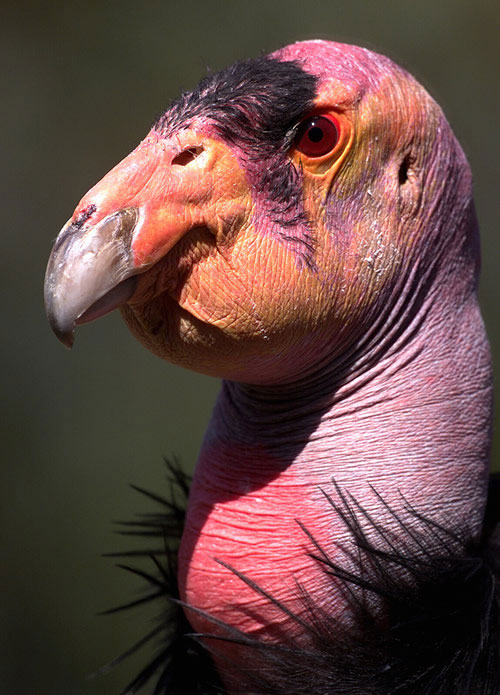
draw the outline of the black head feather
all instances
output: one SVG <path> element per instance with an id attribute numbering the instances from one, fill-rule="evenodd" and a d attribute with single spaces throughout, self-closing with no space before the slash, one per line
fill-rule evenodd
<path id="1" fill-rule="evenodd" d="M 195 118 L 203 117 L 213 122 L 217 131 L 224 140 L 238 145 L 256 157 L 267 159 L 269 155 L 288 151 L 298 122 L 312 107 L 316 91 L 317 78 L 302 69 L 296 61 L 281 62 L 268 57 L 260 57 L 238 62 L 219 72 L 211 74 L 202 80 L 194 90 L 185 92 L 155 121 L 153 128 L 165 136 L 169 136 L 178 129 L 188 127 Z"/>
<path id="2" fill-rule="evenodd" d="M 303 117 L 311 111 L 316 94 L 317 78 L 306 71 L 295 61 L 279 61 L 265 56 L 238 62 L 222 71 L 208 75 L 193 91 L 186 91 L 154 122 L 153 129 L 168 138 L 177 130 L 189 127 L 196 118 L 208 120 L 218 137 L 237 148 L 255 191 L 266 202 L 268 214 L 277 227 L 277 233 L 283 240 L 296 245 L 303 261 L 313 266 L 313 242 L 308 233 L 307 217 L 303 209 L 301 172 L 294 166 L 288 154 L 298 127 Z M 297 233 L 298 225 L 302 225 L 301 234 Z"/>

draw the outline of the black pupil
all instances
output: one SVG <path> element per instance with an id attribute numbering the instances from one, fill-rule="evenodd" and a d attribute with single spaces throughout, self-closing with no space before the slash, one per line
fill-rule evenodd
<path id="1" fill-rule="evenodd" d="M 324 134 L 323 131 L 320 126 L 314 125 L 309 129 L 308 134 L 309 139 L 313 142 L 316 143 L 320 142 L 322 139 Z"/>

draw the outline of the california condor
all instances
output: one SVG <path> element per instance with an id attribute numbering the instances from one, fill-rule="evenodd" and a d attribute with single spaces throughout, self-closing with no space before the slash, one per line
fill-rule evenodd
<path id="1" fill-rule="evenodd" d="M 141 144 L 85 195 L 55 242 L 47 271 L 45 293 L 48 318 L 58 338 L 71 347 L 74 327 L 119 307 L 130 330 L 148 349 L 168 361 L 224 380 L 196 467 L 177 560 L 170 555 L 146 576 L 155 596 L 169 594 L 175 623 L 166 624 L 166 644 L 125 692 L 135 692 L 156 674 L 155 693 L 422 694 L 484 695 L 499 692 L 498 631 L 498 489 L 492 484 L 486 517 L 491 416 L 491 371 L 489 350 L 477 302 L 479 244 L 468 163 L 439 106 L 409 74 L 388 59 L 362 48 L 323 41 L 308 41 L 285 47 L 267 57 L 245 60 L 202 80 L 195 90 L 183 93 L 157 120 Z M 153 530 L 173 535 L 182 514 L 166 499 L 166 516 L 149 523 Z M 179 487 L 186 488 L 182 475 L 173 468 Z"/>

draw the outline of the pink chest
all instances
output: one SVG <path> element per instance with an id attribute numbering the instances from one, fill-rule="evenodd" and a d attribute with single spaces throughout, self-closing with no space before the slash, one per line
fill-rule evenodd
<path id="1" fill-rule="evenodd" d="M 191 605 L 247 633 L 269 639 L 279 639 L 302 631 L 266 595 L 262 595 L 220 562 L 229 565 L 299 615 L 304 611 L 297 584 L 307 585 L 309 595 L 317 593 L 319 603 L 327 580 L 316 561 L 307 554 L 315 550 L 296 520 L 304 524 L 320 543 L 326 543 L 326 535 L 331 538 L 331 509 L 321 493 L 318 484 L 299 476 L 290 468 L 278 472 L 275 465 L 267 470 L 259 461 L 259 475 L 246 464 L 233 469 L 210 465 L 201 458 L 193 484 L 186 526 L 179 556 L 180 565 L 179 578 L 181 598 Z M 190 613 L 188 617 L 195 630 L 213 632 L 215 626 L 198 614 Z"/>

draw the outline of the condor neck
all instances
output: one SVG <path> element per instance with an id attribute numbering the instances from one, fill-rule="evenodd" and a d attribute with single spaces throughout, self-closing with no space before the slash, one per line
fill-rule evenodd
<path id="1" fill-rule="evenodd" d="M 465 519 L 475 534 L 481 526 L 490 445 L 491 385 L 489 349 L 475 297 L 448 312 L 431 308 L 417 332 L 411 326 L 396 344 L 387 345 L 381 357 L 380 344 L 372 355 L 368 350 L 339 370 L 338 364 L 328 365 L 306 379 L 287 385 L 253 386 L 224 381 L 200 459 L 231 478 L 245 477 L 246 485 L 256 489 L 267 486 L 286 469 L 303 482 L 307 479 L 317 485 L 333 480 L 364 500 L 371 485 L 389 501 L 402 494 L 428 515 L 462 527 Z"/>
<path id="2" fill-rule="evenodd" d="M 224 382 L 203 445 L 193 481 L 183 538 L 179 554 L 179 586 L 182 599 L 197 611 L 186 610 L 194 631 L 226 635 L 233 628 L 260 640 L 284 642 L 293 638 L 306 645 L 309 639 L 299 623 L 265 597 L 270 595 L 307 621 L 307 607 L 296 587 L 307 586 L 308 599 L 333 615 L 345 615 L 345 594 L 336 589 L 313 557 L 315 550 L 303 528 L 328 555 L 336 557 L 340 548 L 352 546 L 351 536 L 324 493 L 335 500 L 339 489 L 356 499 L 363 509 L 385 529 L 400 534 L 395 515 L 407 520 L 408 503 L 418 513 L 465 538 L 480 534 L 486 490 L 491 404 L 491 381 L 488 349 L 476 303 L 471 301 L 448 321 L 442 313 L 422 331 L 413 334 L 374 363 L 365 352 L 361 363 L 353 363 L 348 374 L 327 367 L 307 380 L 284 386 L 263 387 Z M 237 691 L 226 674 L 226 657 L 238 664 L 243 657 L 234 645 L 224 643 L 215 659 L 230 691 Z M 255 584 L 241 582 L 241 575 Z M 253 590 L 257 584 L 266 594 Z"/>

